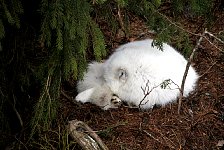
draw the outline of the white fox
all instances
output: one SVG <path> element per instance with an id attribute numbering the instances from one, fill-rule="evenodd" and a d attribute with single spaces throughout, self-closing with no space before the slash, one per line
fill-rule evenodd
<path id="1" fill-rule="evenodd" d="M 157 48 L 152 46 L 152 42 L 151 38 L 146 40 L 138 41 L 128 43 L 121 46 L 103 63 L 99 63 L 95 62 L 89 65 L 89 66 L 83 80 L 79 81 L 77 88 L 79 93 L 76 98 L 77 101 L 86 102 L 90 102 L 102 107 L 105 109 L 119 107 L 121 100 L 128 103 L 139 107 L 143 109 L 149 109 L 156 105 L 163 105 L 175 101 L 180 94 L 180 89 L 187 62 L 185 58 L 173 48 L 163 42 L 163 52 Z M 184 90 L 184 96 L 187 96 L 196 86 L 198 76 L 194 69 L 190 66 L 186 80 Z"/>

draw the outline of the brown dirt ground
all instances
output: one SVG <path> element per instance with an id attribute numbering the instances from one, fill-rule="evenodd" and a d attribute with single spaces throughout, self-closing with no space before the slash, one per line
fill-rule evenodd
<path id="1" fill-rule="evenodd" d="M 164 107 L 157 107 L 150 111 L 139 111 L 138 109 L 123 107 L 116 109 L 105 111 L 91 104 L 76 105 L 63 96 L 61 96 L 62 105 L 59 111 L 62 115 L 63 120 L 66 121 L 76 119 L 83 121 L 89 125 L 94 131 L 100 131 L 98 133 L 110 150 L 124 149 L 129 150 L 166 149 L 221 149 L 221 147 L 217 147 L 217 143 L 221 140 L 224 140 L 224 57 L 224 53 L 221 52 L 207 41 L 203 40 L 196 54 L 194 61 L 194 66 L 201 77 L 198 82 L 198 86 L 194 93 L 183 100 L 180 116 L 177 113 L 178 105 L 177 103 L 169 104 Z M 150 33 L 148 33 L 143 21 L 136 17 L 132 18 L 130 31 L 131 31 L 129 39 L 126 41 L 138 38 L 140 34 L 145 33 L 143 37 L 151 37 Z M 182 24 L 184 28 L 192 32 L 200 32 L 203 28 L 203 21 L 199 19 L 199 20 L 193 22 L 183 17 Z M 208 30 L 215 35 L 224 30 L 224 13 L 220 14 L 219 12 L 215 25 Z M 117 47 L 125 38 L 117 36 L 117 37 L 110 41 L 112 35 L 107 34 L 107 43 L 113 48 Z M 213 41 L 218 47 L 223 49 L 224 45 L 213 39 Z M 195 36 L 192 36 L 192 42 L 196 43 L 199 37 Z M 67 94 L 74 97 L 75 94 L 65 90 Z M 200 24 L 200 26 L 196 26 L 196 24 Z"/>

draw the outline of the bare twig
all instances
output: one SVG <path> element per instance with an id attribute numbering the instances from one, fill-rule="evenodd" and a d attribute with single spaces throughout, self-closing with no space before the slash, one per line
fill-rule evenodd
<path id="1" fill-rule="evenodd" d="M 63 90 L 61 90 L 61 94 L 67 99 L 73 102 L 73 98 L 69 97 Z"/>
<path id="2" fill-rule="evenodd" d="M 14 112 L 15 110 L 16 115 L 19 120 L 21 127 L 23 127 L 23 122 L 21 116 L 17 110 L 15 104 L 16 106 L 16 99 L 13 93 L 13 97 L 14 103 L 12 105 Z"/>
<path id="3" fill-rule="evenodd" d="M 118 126 L 123 126 L 127 125 L 128 122 L 119 122 L 114 125 L 110 126 L 105 129 L 95 131 L 91 131 L 99 134 L 102 133 L 107 132 L 114 129 L 115 128 L 120 127 Z"/>
<path id="4" fill-rule="evenodd" d="M 162 142 L 158 139 L 156 138 L 151 134 L 145 130 L 142 130 L 143 132 L 147 134 L 147 135 L 155 140 L 161 144 L 163 144 L 163 142 Z"/>
<path id="5" fill-rule="evenodd" d="M 168 144 L 165 146 L 167 146 L 172 149 L 174 149 L 176 148 L 172 145 L 175 145 L 172 140 L 171 140 L 162 134 L 160 130 L 158 133 L 160 133 L 161 137 L 165 140 L 163 141 L 161 141 L 157 138 L 156 138 L 151 134 L 145 130 L 141 130 L 145 133 L 146 133 L 146 135 L 150 137 L 159 143 L 163 145 L 164 145 L 164 141 Z M 170 144 L 171 143 L 173 144 Z"/>
<path id="6" fill-rule="evenodd" d="M 62 90 L 61 91 L 61 95 L 63 96 L 68 100 L 74 104 L 80 107 L 81 107 L 81 103 L 73 99 L 75 98 L 71 97 Z"/>
<path id="7" fill-rule="evenodd" d="M 207 40 L 211 45 L 217 49 L 222 52 L 224 52 L 224 51 L 217 46 L 213 43 L 206 37 L 204 36 L 203 38 Z M 221 41 L 221 43 L 222 43 L 222 42 Z"/>
<path id="8" fill-rule="evenodd" d="M 207 34 L 212 37 L 213 37 L 217 40 L 223 44 L 224 44 L 224 41 L 223 41 L 219 38 L 215 36 L 211 33 L 206 30 L 205 33 L 206 34 Z"/>
<path id="9" fill-rule="evenodd" d="M 121 28 L 124 32 L 125 34 L 125 29 L 123 19 L 121 14 L 121 10 L 119 5 L 117 6 L 118 8 L 118 13 L 117 11 L 118 16 L 118 20 L 121 27 Z"/>
<path id="10" fill-rule="evenodd" d="M 149 94 L 155 89 L 159 87 L 166 89 L 164 88 L 169 87 L 170 90 L 173 90 L 178 89 L 180 92 L 181 90 L 178 84 L 176 84 L 173 80 L 169 79 L 168 79 L 166 80 L 165 80 L 161 83 L 155 86 L 150 89 L 149 88 L 149 84 L 148 86 L 149 82 L 149 79 L 147 82 L 145 88 L 141 87 L 142 91 L 143 91 L 144 95 L 143 99 L 141 100 L 138 106 L 138 107 L 141 111 L 141 105 L 144 105 L 148 103 L 146 102 L 150 101 L 148 99 L 145 103 L 144 101 Z M 173 89 L 170 87 L 168 86 L 171 84 L 175 84 L 173 85 L 177 86 L 177 88 L 173 88 Z"/>
<path id="11" fill-rule="evenodd" d="M 149 87 L 148 83 L 149 85 L 149 79 L 146 84 L 145 88 L 141 87 L 142 91 L 143 91 L 144 95 L 143 99 L 141 100 L 138 106 L 138 107 L 141 111 L 141 105 L 143 105 L 147 104 L 149 100 L 147 100 L 147 101 L 143 103 L 143 102 L 150 93 L 156 88 L 162 85 L 160 83 L 159 85 L 152 87 L 150 90 Z"/>
<path id="12" fill-rule="evenodd" d="M 184 74 L 182 81 L 180 93 L 178 105 L 178 114 L 180 114 L 181 105 L 184 91 L 184 87 L 185 83 L 189 68 L 190 68 L 190 65 L 193 59 L 194 55 L 194 54 L 198 48 L 205 34 L 206 30 L 205 28 L 205 30 L 200 37 L 197 43 L 196 44 L 196 45 L 191 54 L 188 60 Z"/>
<path id="13" fill-rule="evenodd" d="M 215 61 L 203 74 L 198 77 L 200 78 L 207 74 L 210 70 L 217 62 Z"/>
<path id="14" fill-rule="evenodd" d="M 19 139 L 15 136 L 14 137 L 22 146 L 23 144 L 23 148 L 27 150 L 28 150 L 27 145 L 26 147 L 26 143 L 24 143 Z M 5 150 L 13 149 L 14 148 L 10 148 L 8 149 L 6 148 Z M 20 148 L 22 149 L 21 146 Z"/>

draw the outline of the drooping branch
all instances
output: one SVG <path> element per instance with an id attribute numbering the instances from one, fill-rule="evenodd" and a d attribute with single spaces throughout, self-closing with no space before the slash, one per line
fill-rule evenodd
<path id="1" fill-rule="evenodd" d="M 159 12 L 160 11 L 154 11 L 157 13 L 166 20 L 172 25 L 181 30 L 188 33 L 189 34 L 196 36 L 202 37 L 206 40 L 214 47 L 220 51 L 223 52 L 223 50 L 221 49 L 216 45 L 212 42 L 211 43 L 210 39 L 205 36 L 206 34 L 210 36 L 211 37 L 212 37 L 221 43 L 224 44 L 224 41 L 216 36 L 210 32 L 206 30 L 205 31 L 203 35 L 192 32 L 186 29 L 174 22 L 165 15 Z"/>

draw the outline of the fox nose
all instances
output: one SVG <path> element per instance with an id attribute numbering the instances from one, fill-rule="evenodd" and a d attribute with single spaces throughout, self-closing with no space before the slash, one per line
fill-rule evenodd
<path id="1" fill-rule="evenodd" d="M 115 106 L 117 107 L 121 105 L 122 102 L 120 98 L 119 100 L 119 97 L 115 95 L 113 95 L 111 99 L 111 103 Z"/>

